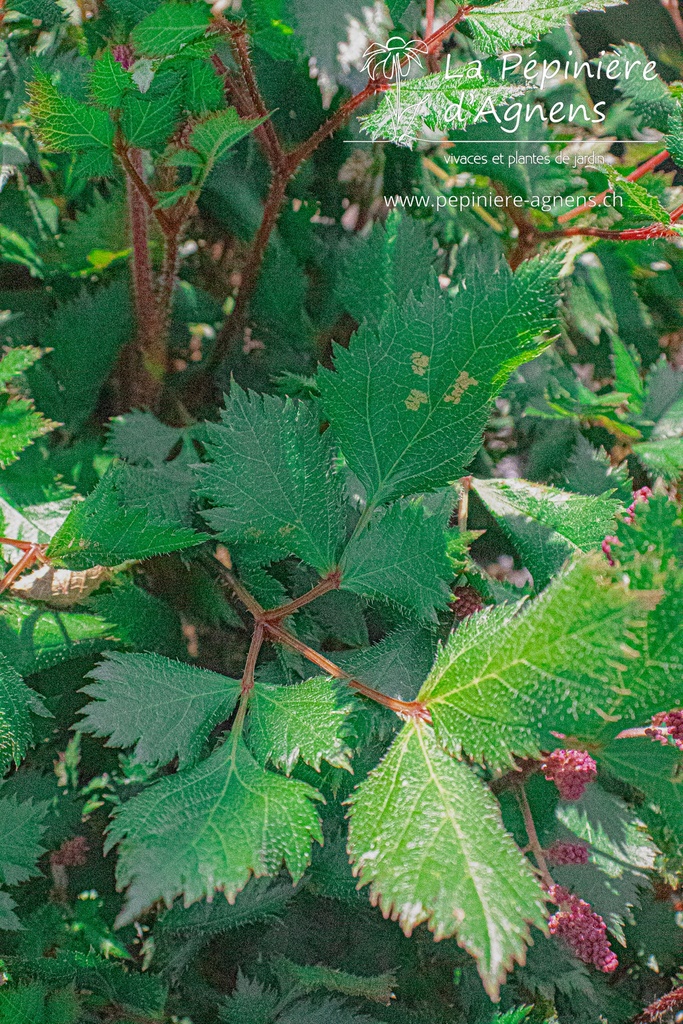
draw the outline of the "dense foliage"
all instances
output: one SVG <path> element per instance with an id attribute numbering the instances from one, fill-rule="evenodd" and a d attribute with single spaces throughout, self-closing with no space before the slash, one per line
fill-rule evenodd
<path id="1" fill-rule="evenodd" d="M 683 1007 L 683 247 L 683 23 L 676 0 L 640 0 L 606 11 L 600 0 L 500 0 L 486 4 L 280 0 L 8 0 L 1 6 L 0 315 L 0 524 L 3 579 L 0 602 L 0 1024 L 171 1024 L 554 1024 L 678 1020 Z M 549 113 L 571 104 L 587 114 L 563 120 Z"/>

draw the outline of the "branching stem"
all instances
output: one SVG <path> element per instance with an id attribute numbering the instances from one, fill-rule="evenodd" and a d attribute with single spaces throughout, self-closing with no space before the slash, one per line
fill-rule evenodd
<path id="1" fill-rule="evenodd" d="M 338 590 L 341 582 L 341 572 L 337 569 L 322 579 L 319 583 L 306 593 L 279 607 L 262 612 L 262 621 L 279 623 L 320 596 L 333 590 Z"/>
<path id="2" fill-rule="evenodd" d="M 288 154 L 283 150 L 272 122 L 266 121 L 257 131 L 274 174 L 265 203 L 261 223 L 254 238 L 243 269 L 241 282 L 235 306 L 216 338 L 205 372 L 209 374 L 221 364 L 229 352 L 234 341 L 240 337 L 244 329 L 250 300 L 257 282 L 270 236 L 277 222 L 289 181 L 323 141 L 332 135 L 347 122 L 356 109 L 379 92 L 386 90 L 390 84 L 388 80 L 378 77 L 344 103 L 305 141 Z M 240 108 L 240 114 L 263 117 L 267 115 L 267 108 L 259 89 L 249 55 L 247 35 L 241 23 L 231 21 L 219 14 L 214 19 L 217 28 L 229 38 L 244 82 L 238 84 L 225 68 L 225 80 Z M 451 19 L 424 40 L 429 56 L 438 53 L 443 41 L 472 9 L 471 5 L 462 5 Z M 214 60 L 214 67 L 225 67 L 222 63 Z"/>
<path id="3" fill-rule="evenodd" d="M 353 677 L 323 655 L 301 641 L 282 626 L 282 620 L 318 597 L 340 586 L 341 578 L 339 571 L 332 572 L 304 595 L 275 609 L 265 610 L 261 606 L 231 571 L 221 567 L 222 574 L 240 600 L 253 616 L 256 624 L 248 654 L 242 684 L 242 697 L 247 697 L 253 685 L 253 671 L 264 637 L 286 645 L 333 677 L 344 681 L 359 693 L 390 709 L 403 718 L 415 718 L 428 722 L 432 721 L 427 707 L 419 701 L 406 702 L 388 696 Z"/>

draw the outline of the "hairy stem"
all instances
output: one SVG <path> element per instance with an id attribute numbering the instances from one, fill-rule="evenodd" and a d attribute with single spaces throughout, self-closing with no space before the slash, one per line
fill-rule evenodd
<path id="1" fill-rule="evenodd" d="M 206 367 L 207 374 L 216 369 L 226 357 L 233 343 L 242 334 L 246 321 L 250 299 L 257 282 L 270 235 L 277 222 L 289 180 L 325 139 L 331 136 L 346 123 L 356 109 L 373 96 L 389 87 L 387 80 L 368 81 L 366 87 L 344 103 L 301 145 L 289 153 L 284 153 L 274 127 L 269 120 L 262 125 L 261 138 L 264 150 L 273 169 L 273 175 L 260 226 L 254 238 L 242 272 L 242 279 L 234 309 L 216 338 L 211 356 Z M 267 115 L 267 108 L 259 90 L 250 60 L 246 33 L 242 24 L 230 22 L 220 14 L 215 16 L 215 22 L 220 31 L 229 36 L 244 81 L 232 92 L 245 108 L 245 94 L 249 99 L 253 114 L 262 117 Z M 445 38 L 472 9 L 469 4 L 458 9 L 451 19 L 424 40 L 430 55 L 438 53 Z"/>
<path id="2" fill-rule="evenodd" d="M 222 31 L 227 33 L 230 39 L 234 55 L 240 69 L 252 106 L 252 116 L 263 118 L 268 116 L 268 110 L 260 92 L 252 66 L 249 54 L 248 40 L 243 23 L 231 22 L 219 15 L 215 19 Z M 264 148 L 274 172 L 278 174 L 283 170 L 285 158 L 278 136 L 271 121 L 267 120 L 260 128 Z"/>
<path id="3" fill-rule="evenodd" d="M 267 610 L 262 613 L 262 620 L 266 622 L 278 623 L 320 596 L 333 590 L 338 590 L 341 582 L 341 574 L 338 569 L 325 577 L 315 586 L 298 598 L 276 608 Z"/>
<path id="4" fill-rule="evenodd" d="M 541 845 L 539 841 L 527 795 L 524 786 L 521 785 L 516 788 L 516 794 L 523 816 L 529 842 L 529 847 L 533 853 L 544 882 L 548 886 L 552 886 L 554 883 L 549 871 Z"/>

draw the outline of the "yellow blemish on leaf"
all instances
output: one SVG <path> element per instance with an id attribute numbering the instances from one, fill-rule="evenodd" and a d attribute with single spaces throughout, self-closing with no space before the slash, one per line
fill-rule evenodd
<path id="1" fill-rule="evenodd" d="M 425 392 L 415 389 L 411 389 L 409 395 L 405 400 L 405 405 L 408 410 L 412 411 L 416 411 L 419 409 L 420 405 L 428 402 L 428 397 Z"/>
<path id="2" fill-rule="evenodd" d="M 421 352 L 417 351 L 411 355 L 412 371 L 419 376 L 424 376 L 429 365 L 430 357 Z"/>
<path id="3" fill-rule="evenodd" d="M 458 404 L 466 390 L 471 387 L 475 386 L 479 383 L 475 378 L 471 377 L 468 372 L 463 370 L 460 373 L 450 392 L 445 396 L 444 401 Z"/>

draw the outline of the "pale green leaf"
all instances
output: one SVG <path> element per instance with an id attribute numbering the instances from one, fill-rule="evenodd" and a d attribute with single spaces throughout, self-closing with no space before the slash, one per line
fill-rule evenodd
<path id="1" fill-rule="evenodd" d="M 208 425 L 207 464 L 198 471 L 201 492 L 215 507 L 203 513 L 210 525 L 228 541 L 253 541 L 275 545 L 285 554 L 296 554 L 323 573 L 335 567 L 345 532 L 345 519 L 339 479 L 332 475 L 330 441 L 326 434 L 320 435 L 317 417 L 304 405 L 266 395 L 247 394 L 234 383 L 221 415 L 223 426 Z"/>
<path id="2" fill-rule="evenodd" d="M 477 46 L 484 52 L 494 54 L 519 47 L 546 34 L 555 28 L 564 24 L 568 18 L 579 11 L 603 11 L 606 7 L 621 4 L 625 0 L 502 0 L 487 7 L 476 7 L 466 18 Z"/>
<path id="3" fill-rule="evenodd" d="M 203 36 L 210 23 L 211 11 L 208 5 L 200 2 L 182 3 L 170 0 L 149 14 L 137 25 L 132 34 L 132 42 L 138 54 L 149 57 L 163 57 L 177 53 L 185 45 Z"/>
<path id="4" fill-rule="evenodd" d="M 360 680 L 365 682 L 389 696 L 409 701 L 415 698 L 434 661 L 437 646 L 436 631 L 429 627 L 412 625 L 397 629 L 387 634 L 379 643 L 353 651 L 341 652 L 335 655 L 335 662 Z"/>
<path id="5" fill-rule="evenodd" d="M 518 479 L 506 479 L 478 480 L 472 481 L 472 487 L 518 550 L 524 564 L 532 574 L 537 590 L 545 587 L 567 558 L 577 551 L 587 551 L 600 545 L 606 534 L 612 532 L 615 516 L 621 506 L 620 502 L 606 496 L 596 497 L 573 494 L 553 487 Z"/>
<path id="6" fill-rule="evenodd" d="M 465 753 L 492 766 L 514 765 L 514 755 L 541 756 L 541 751 L 557 745 L 552 732 L 575 733 L 579 720 L 601 721 L 598 712 L 614 698 L 621 679 L 619 658 L 640 614 L 637 596 L 601 573 L 605 561 L 585 557 L 575 562 L 534 600 L 515 607 L 499 606 L 481 612 L 463 622 L 441 651 L 418 697 L 428 705 L 439 741 L 455 754 Z"/>
<path id="7" fill-rule="evenodd" d="M 144 909 L 161 898 L 169 905 L 182 892 L 187 905 L 220 889 L 231 900 L 246 884 L 251 876 L 276 875 L 283 861 L 295 881 L 301 877 L 310 860 L 311 841 L 323 839 L 313 801 L 319 799 L 318 792 L 306 784 L 265 771 L 253 759 L 239 735 L 231 735 L 223 745 L 198 766 L 163 779 L 125 803 L 111 825 L 109 846 L 119 843 L 118 884 L 129 886 L 127 903 L 119 917 L 120 923 L 130 922 Z"/>
<path id="8" fill-rule="evenodd" d="M 438 939 L 456 935 L 459 943 L 475 956 L 487 993 L 495 999 L 506 971 L 524 959 L 525 946 L 530 937 L 528 923 L 543 926 L 543 893 L 523 855 L 504 831 L 497 803 L 487 788 L 465 764 L 453 760 L 437 743 L 430 728 L 413 721 L 405 726 L 380 764 L 352 795 L 348 850 L 361 884 L 371 883 L 371 899 L 380 906 L 384 914 L 396 918 L 407 935 L 424 920 Z"/>
<path id="9" fill-rule="evenodd" d="M 629 181 L 614 168 L 605 165 L 603 172 L 607 177 L 614 193 L 622 198 L 623 204 L 619 206 L 619 210 L 628 220 L 638 223 L 659 223 L 668 224 L 670 220 L 669 214 L 665 210 L 656 196 L 650 194 L 645 187 L 638 182 Z"/>
<path id="10" fill-rule="evenodd" d="M 82 611 L 60 611 L 17 599 L 5 597 L 0 606 L 0 646 L 6 658 L 17 672 L 28 675 L 51 668 L 66 661 L 100 651 L 107 641 L 113 639 L 116 633 L 115 627 L 102 616 Z"/>
<path id="11" fill-rule="evenodd" d="M 437 622 L 437 611 L 446 608 L 452 596 L 448 585 L 454 574 L 446 552 L 445 524 L 441 515 L 427 515 L 421 504 L 414 502 L 403 507 L 398 502 L 386 510 L 376 512 L 368 527 L 348 544 L 341 559 L 342 587 L 369 599 L 385 599 L 426 621 Z"/>
<path id="12" fill-rule="evenodd" d="M 676 481 L 683 471 L 683 439 L 678 437 L 659 439 L 639 442 L 632 445 L 633 451 L 649 472 L 656 476 L 660 476 L 669 481 Z"/>
<path id="13" fill-rule="evenodd" d="M 659 811 L 674 835 L 680 835 L 683 828 L 683 753 L 672 745 L 663 746 L 649 738 L 614 739 L 605 749 L 598 752 L 598 762 L 614 776 L 642 793 L 648 806 Z"/>
<path id="14" fill-rule="evenodd" d="M 339 684 L 326 677 L 317 677 L 289 686 L 268 685 L 257 681 L 250 699 L 248 721 L 248 744 L 256 759 L 263 765 L 270 761 L 289 775 L 300 758 L 319 772 L 322 759 L 336 767 L 351 770 L 350 761 L 351 751 L 348 745 L 346 723 L 353 706 L 351 695 L 341 693 Z"/>
<path id="15" fill-rule="evenodd" d="M 325 409 L 345 457 L 367 491 L 369 501 L 378 504 L 421 491 L 437 489 L 460 476 L 478 448 L 492 401 L 514 368 L 536 356 L 547 345 L 542 333 L 553 327 L 555 301 L 552 284 L 559 266 L 554 260 L 529 260 L 513 275 L 502 257 L 488 256 L 476 248 L 469 250 L 456 277 L 459 287 L 454 295 L 445 295 L 434 279 L 419 299 L 411 298 L 401 307 L 392 304 L 376 332 L 365 326 L 354 336 L 348 349 L 335 347 L 335 372 L 321 370 L 318 375 Z"/>
<path id="16" fill-rule="evenodd" d="M 322 966 L 302 966 L 284 957 L 275 960 L 274 969 L 284 990 L 293 985 L 299 990 L 306 993 L 322 990 L 339 993 L 347 997 L 362 998 L 389 1005 L 395 996 L 392 990 L 396 984 L 396 977 L 390 973 L 371 976 L 364 976 Z"/>
<path id="17" fill-rule="evenodd" d="M 481 123 L 486 115 L 491 116 L 491 110 L 506 103 L 528 90 L 526 85 L 494 79 L 484 74 L 478 78 L 455 77 L 453 73 L 443 72 L 400 83 L 400 94 L 395 86 L 388 91 L 374 112 L 362 120 L 362 128 L 375 139 L 389 140 L 399 145 L 412 147 L 424 124 L 430 131 L 446 132 L 461 130 L 471 124 Z"/>
<path id="18" fill-rule="evenodd" d="M 220 722 L 230 717 L 239 694 L 239 682 L 222 675 L 153 654 L 127 654 L 111 653 L 87 675 L 98 683 L 84 687 L 82 691 L 95 699 L 83 709 L 85 716 L 78 726 L 81 731 L 108 738 L 107 745 L 115 747 L 135 747 L 134 756 L 138 762 L 166 764 L 177 755 L 180 768 L 196 761 L 211 730 Z"/>

